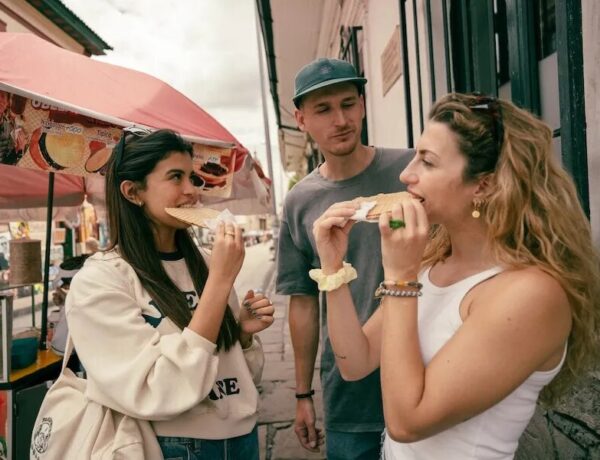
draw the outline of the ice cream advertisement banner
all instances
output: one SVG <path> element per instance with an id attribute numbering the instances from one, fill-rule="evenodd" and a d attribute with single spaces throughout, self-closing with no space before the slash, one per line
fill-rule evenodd
<path id="1" fill-rule="evenodd" d="M 119 139 L 121 131 L 119 127 L 72 112 L 17 95 L 0 91 L 0 163 L 33 169 L 43 170 L 82 176 L 88 173 L 101 172 L 110 157 L 112 149 Z"/>
<path id="2" fill-rule="evenodd" d="M 201 193 L 206 196 L 219 197 L 229 197 L 232 189 L 233 175 L 236 168 L 236 155 L 235 151 L 231 149 L 197 144 L 193 144 L 194 150 L 194 156 L 193 161 L 195 173 L 204 180 L 204 185 Z"/>
<path id="3" fill-rule="evenodd" d="M 121 135 L 121 127 L 15 94 L 0 91 L 0 164 L 13 165 L 26 168 L 83 176 L 90 173 L 104 173 L 106 165 Z M 203 178 L 205 183 L 200 194 L 215 197 L 229 197 L 231 193 L 236 157 L 233 149 L 194 144 L 194 168 L 196 173 Z"/>

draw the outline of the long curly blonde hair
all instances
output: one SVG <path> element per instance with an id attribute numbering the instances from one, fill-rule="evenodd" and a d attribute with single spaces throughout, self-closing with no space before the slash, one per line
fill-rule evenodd
<path id="1" fill-rule="evenodd" d="M 429 120 L 445 123 L 457 136 L 460 150 L 468 160 L 463 176 L 466 183 L 489 175 L 489 193 L 480 211 L 481 217 L 487 225 L 488 239 L 493 255 L 499 264 L 516 269 L 535 266 L 552 276 L 559 282 L 566 293 L 571 307 L 573 323 L 568 342 L 568 351 L 565 364 L 557 376 L 541 393 L 540 400 L 547 405 L 556 403 L 578 376 L 598 366 L 600 353 L 600 258 L 592 242 L 590 224 L 579 202 L 575 186 L 571 178 L 560 164 L 552 149 L 552 131 L 546 124 L 508 101 L 485 99 L 478 95 L 449 94 L 440 99 L 430 110 Z M 442 225 L 432 228 L 432 237 L 424 256 L 424 265 L 429 266 L 448 257 L 452 249 L 447 231 Z"/>

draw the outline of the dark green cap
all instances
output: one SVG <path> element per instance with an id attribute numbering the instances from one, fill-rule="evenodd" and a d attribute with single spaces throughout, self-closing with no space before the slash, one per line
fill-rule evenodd
<path id="1" fill-rule="evenodd" d="M 298 109 L 301 98 L 308 93 L 313 91 L 330 85 L 347 82 L 354 83 L 362 87 L 368 80 L 358 76 L 353 65 L 346 61 L 335 59 L 322 58 L 316 60 L 305 66 L 299 71 L 295 78 L 295 94 L 293 98 L 293 102 Z"/>

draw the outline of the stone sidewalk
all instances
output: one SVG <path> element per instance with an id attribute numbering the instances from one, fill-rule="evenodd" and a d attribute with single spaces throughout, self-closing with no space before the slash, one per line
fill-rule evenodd
<path id="1" fill-rule="evenodd" d="M 276 295 L 274 291 L 274 276 L 271 276 L 265 290 L 275 306 L 275 320 L 272 326 L 259 334 L 262 340 L 265 356 L 265 365 L 262 382 L 259 389 L 261 394 L 261 402 L 259 410 L 259 432 L 260 454 L 260 460 L 325 459 L 324 448 L 320 454 L 307 451 L 301 447 L 294 432 L 293 425 L 295 417 L 295 382 L 293 352 L 290 337 L 287 316 L 287 297 Z M 318 426 L 323 428 L 322 407 L 322 395 L 318 372 L 319 361 L 318 360 L 313 385 L 315 392 L 314 400 L 317 412 Z"/>

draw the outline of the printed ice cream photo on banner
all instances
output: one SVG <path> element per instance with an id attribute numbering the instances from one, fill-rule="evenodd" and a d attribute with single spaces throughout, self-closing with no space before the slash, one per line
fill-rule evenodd
<path id="1" fill-rule="evenodd" d="M 236 155 L 235 151 L 229 148 L 224 148 L 197 144 L 193 144 L 194 156 L 193 160 L 195 173 L 203 179 L 205 183 L 203 188 L 202 195 L 217 197 L 230 197 L 234 171 L 236 168 Z"/>
<path id="2" fill-rule="evenodd" d="M 15 96 L 14 98 L 6 92 L 0 91 L 0 163 L 12 165 L 16 164 L 22 156 L 26 142 L 25 135 L 22 128 L 17 124 L 17 120 L 23 113 L 24 98 Z"/>
<path id="3" fill-rule="evenodd" d="M 0 163 L 41 170 L 78 175 L 89 173 L 101 172 L 110 157 L 113 148 L 119 140 L 121 128 L 110 124 L 17 95 L 0 91 L 0 111 L 1 115 L 0 134 Z"/>

